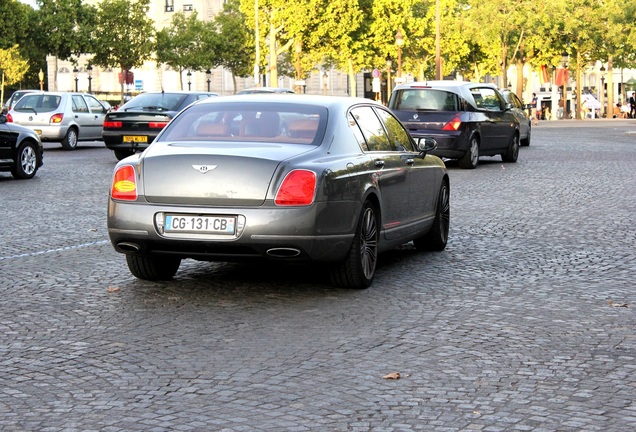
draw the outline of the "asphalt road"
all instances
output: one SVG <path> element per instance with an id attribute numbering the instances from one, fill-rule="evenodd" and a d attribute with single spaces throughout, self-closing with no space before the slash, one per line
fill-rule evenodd
<path id="1" fill-rule="evenodd" d="M 64 151 L 56 144 L 46 144 L 45 165 L 31 181 L 14 181 L 8 173 L 0 173 L 0 425 L 2 431 L 454 431 L 636 431 L 636 120 L 547 121 L 534 128 L 531 147 L 522 147 L 517 164 L 503 164 L 499 158 L 482 158 L 476 171 L 462 170 L 451 162 L 451 227 L 448 247 L 443 253 L 418 253 L 410 244 L 382 256 L 373 287 L 361 291 L 330 288 L 316 269 L 260 265 L 184 262 L 174 281 L 155 283 L 136 280 L 107 240 L 105 210 L 115 156 L 100 143 L 81 143 L 76 151 Z"/>

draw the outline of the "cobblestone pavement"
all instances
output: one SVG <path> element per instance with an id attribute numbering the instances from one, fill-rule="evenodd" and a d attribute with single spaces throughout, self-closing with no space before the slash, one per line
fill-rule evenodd
<path id="1" fill-rule="evenodd" d="M 101 143 L 82 144 L 72 153 L 47 143 L 44 167 L 32 181 L 16 181 L 0 172 L 0 333 L 0 430 L 12 431 L 636 431 L 636 132 L 636 121 L 546 121 L 534 128 L 531 146 L 521 148 L 518 164 L 503 164 L 499 158 L 483 158 L 477 170 L 462 170 L 449 162 L 452 208 L 450 242 L 443 253 L 419 253 L 409 245 L 383 255 L 373 287 L 362 291 L 334 289 L 325 283 L 320 273 L 314 269 L 185 261 L 174 281 L 156 284 L 132 278 L 122 255 L 116 254 L 106 239 L 105 210 L 114 157 Z M 383 378 L 396 371 L 400 379 Z"/>

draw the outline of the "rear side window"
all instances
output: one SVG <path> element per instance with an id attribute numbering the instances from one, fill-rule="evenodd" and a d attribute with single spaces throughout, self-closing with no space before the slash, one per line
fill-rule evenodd
<path id="1" fill-rule="evenodd" d="M 58 107 L 62 98 L 58 95 L 43 94 L 31 95 L 27 94 L 21 98 L 15 106 L 13 110 L 20 112 L 46 112 L 55 111 Z"/>
<path id="2" fill-rule="evenodd" d="M 405 89 L 401 90 L 396 94 L 397 98 L 395 103 L 393 109 L 398 110 L 418 110 L 441 111 L 459 111 L 459 97 L 454 93 L 443 90 L 428 88 L 415 88 L 413 89 Z"/>
<path id="3" fill-rule="evenodd" d="M 502 102 L 496 90 L 492 88 L 486 87 L 475 87 L 470 89 L 472 95 L 475 101 L 475 106 L 480 109 L 494 111 L 498 111 L 502 110 Z"/>
<path id="4" fill-rule="evenodd" d="M 367 151 L 393 151 L 394 149 L 390 141 L 380 120 L 371 107 L 358 107 L 351 110 L 352 115 L 361 130 L 367 144 Z"/>

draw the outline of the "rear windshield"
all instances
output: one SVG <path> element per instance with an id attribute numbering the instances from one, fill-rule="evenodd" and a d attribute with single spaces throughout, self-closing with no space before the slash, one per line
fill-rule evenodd
<path id="1" fill-rule="evenodd" d="M 48 112 L 56 110 L 60 103 L 62 98 L 60 95 L 40 94 L 25 94 L 16 104 L 13 109 L 19 112 Z"/>
<path id="2" fill-rule="evenodd" d="M 161 93 L 147 93 L 138 95 L 126 103 L 119 109 L 124 111 L 132 109 L 137 109 L 159 111 L 178 111 L 188 96 L 187 94 Z"/>
<path id="3" fill-rule="evenodd" d="M 436 89 L 426 88 L 419 88 L 417 89 L 403 89 L 396 92 L 392 109 L 397 110 L 419 110 L 442 111 L 459 111 L 459 99 L 457 95 L 451 92 Z"/>
<path id="4" fill-rule="evenodd" d="M 318 145 L 322 140 L 327 120 L 327 109 L 320 106 L 280 103 L 253 103 L 225 102 L 210 104 L 196 104 L 184 111 L 169 124 L 158 139 L 158 141 L 220 141 L 289 143 Z"/>

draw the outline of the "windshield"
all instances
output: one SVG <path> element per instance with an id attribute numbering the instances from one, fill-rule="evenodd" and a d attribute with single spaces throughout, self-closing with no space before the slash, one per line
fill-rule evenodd
<path id="1" fill-rule="evenodd" d="M 167 111 L 178 111 L 187 97 L 188 95 L 184 94 L 164 93 L 147 93 L 145 94 L 141 94 L 124 104 L 120 109 L 124 111 L 138 109 L 144 110 Z"/>
<path id="2" fill-rule="evenodd" d="M 444 111 L 459 111 L 459 99 L 457 95 L 451 92 L 429 88 L 418 88 L 416 89 L 405 89 L 397 91 L 395 105 L 393 109 L 398 110 L 421 110 Z"/>
<path id="3" fill-rule="evenodd" d="M 321 106 L 281 103 L 247 103 L 226 102 L 210 104 L 196 104 L 186 110 L 169 124 L 157 140 L 164 141 L 186 140 L 191 141 L 235 141 L 239 142 L 252 141 L 283 143 L 310 144 L 318 145 L 322 140 L 327 120 L 327 109 Z"/>

